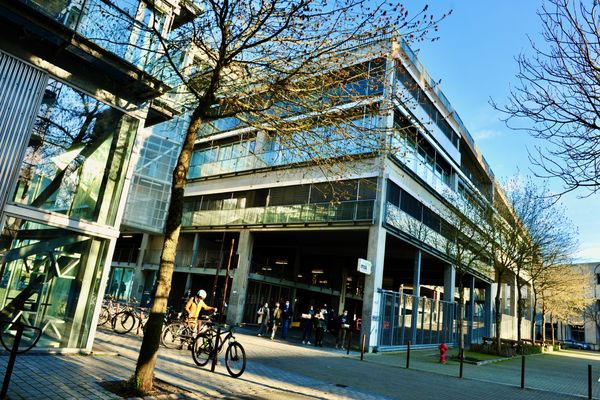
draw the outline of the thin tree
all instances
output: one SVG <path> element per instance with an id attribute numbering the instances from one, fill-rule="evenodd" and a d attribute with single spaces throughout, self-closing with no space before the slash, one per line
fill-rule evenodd
<path id="1" fill-rule="evenodd" d="M 162 59 L 185 92 L 190 120 L 173 175 L 171 196 L 159 269 L 146 332 L 142 343 L 133 380 L 142 391 L 151 391 L 153 375 L 159 344 L 161 326 L 168 299 L 182 217 L 183 196 L 191 158 L 199 130 L 214 120 L 235 117 L 244 124 L 256 127 L 278 141 L 279 146 L 287 148 L 288 161 L 316 163 L 318 167 L 335 171 L 335 164 L 352 159 L 342 148 L 352 143 L 381 149 L 381 136 L 368 134 L 368 127 L 355 123 L 359 102 L 365 98 L 361 90 L 354 89 L 348 82 L 360 83 L 369 73 L 352 67 L 362 60 L 369 60 L 371 49 L 364 44 L 398 29 L 409 32 L 404 38 L 415 40 L 424 36 L 438 21 L 421 11 L 417 18 L 409 17 L 406 9 L 396 4 L 350 0 L 326 2 L 306 0 L 236 1 L 205 1 L 205 9 L 197 18 L 179 28 L 175 39 L 168 40 L 153 32 L 159 37 L 163 51 Z M 193 74 L 186 74 L 177 62 L 181 53 L 193 51 Z M 359 114 L 380 113 L 380 105 L 364 100 Z M 355 107 L 341 107 L 352 103 Z"/>
<path id="2" fill-rule="evenodd" d="M 549 0 L 538 13 L 542 26 L 543 44 L 537 44 L 531 39 L 531 54 L 522 54 L 517 57 L 519 71 L 517 75 L 518 85 L 511 91 L 507 106 L 493 105 L 507 114 L 506 122 L 509 127 L 529 132 L 533 136 L 544 143 L 530 154 L 530 158 L 540 169 L 539 176 L 562 179 L 564 193 L 580 188 L 584 188 L 595 194 L 600 188 L 600 175 L 597 163 L 600 153 L 600 141 L 598 137 L 600 126 L 600 98 L 597 93 L 600 82 L 600 21 L 598 17 L 600 2 L 595 0 L 589 2 L 565 0 Z"/>
<path id="3" fill-rule="evenodd" d="M 523 291 L 530 283 L 535 292 L 536 282 L 543 268 L 549 265 L 554 265 L 567 262 L 576 249 L 576 230 L 566 215 L 564 207 L 553 197 L 546 183 L 540 185 L 535 183 L 531 178 L 524 179 L 516 177 L 507 181 L 504 185 L 507 196 L 518 218 L 511 221 L 518 225 L 514 227 L 515 233 L 521 231 L 518 249 L 515 255 L 514 272 L 517 278 L 517 339 L 521 342 L 522 330 L 522 324 L 526 306 L 523 296 Z M 535 311 L 536 301 L 534 297 L 532 321 L 535 321 Z M 532 329 L 532 340 L 535 333 Z"/>

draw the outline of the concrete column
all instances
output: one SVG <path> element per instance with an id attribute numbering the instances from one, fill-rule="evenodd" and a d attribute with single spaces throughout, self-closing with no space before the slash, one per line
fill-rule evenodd
<path id="1" fill-rule="evenodd" d="M 150 235 L 145 233 L 144 232 L 140 246 L 135 269 L 132 286 L 132 297 L 135 297 L 141 301 L 143 295 L 145 282 L 145 278 L 143 272 L 143 264 L 145 255 L 148 245 Z"/>
<path id="2" fill-rule="evenodd" d="M 443 299 L 444 301 L 454 303 L 454 298 L 456 283 L 455 284 L 456 276 L 456 270 L 454 266 L 449 264 L 444 267 L 444 294 Z M 450 309 L 446 305 L 443 319 L 444 329 L 445 333 L 442 340 L 446 342 L 451 343 L 455 341 L 453 328 L 454 326 L 454 317 L 453 313 L 449 313 Z"/>
<path id="3" fill-rule="evenodd" d="M 485 327 L 485 336 L 492 337 L 494 332 L 492 323 L 493 319 L 493 309 L 494 295 L 496 288 L 495 284 L 488 284 L 485 289 L 484 319 Z"/>
<path id="4" fill-rule="evenodd" d="M 379 322 L 380 306 L 380 294 L 377 290 L 382 287 L 385 252 L 386 232 L 383 228 L 377 225 L 372 225 L 369 231 L 367 258 L 372 264 L 371 275 L 365 275 L 365 281 L 363 299 L 361 334 L 366 335 L 366 342 L 370 351 L 378 345 Z"/>
<path id="5" fill-rule="evenodd" d="M 472 275 L 469 279 L 469 294 L 470 306 L 468 311 L 467 320 L 467 327 L 468 331 L 467 335 L 469 344 L 473 344 L 473 326 L 475 306 L 475 279 Z"/>
<path id="6" fill-rule="evenodd" d="M 227 319 L 227 323 L 232 324 L 237 324 L 242 321 L 248 285 L 248 280 L 252 255 L 254 237 L 249 230 L 242 230 L 239 237 L 237 253 L 238 255 L 238 264 L 232 281 L 228 304 Z"/>
<path id="7" fill-rule="evenodd" d="M 191 267 L 193 268 L 197 267 L 198 263 L 198 258 L 200 247 L 200 235 L 199 233 L 195 233 L 194 238 L 192 249 L 191 260 Z M 187 289 L 187 285 L 186 283 L 186 287 Z"/>
<path id="8" fill-rule="evenodd" d="M 446 265 L 444 269 L 444 293 L 443 300 L 446 301 L 453 302 L 454 300 L 455 288 L 456 270 L 453 265 Z"/>
<path id="9" fill-rule="evenodd" d="M 338 308 L 338 314 L 340 315 L 343 311 L 345 308 L 346 286 L 346 281 L 348 274 L 347 269 L 343 266 L 342 273 L 342 283 L 340 289 L 340 294 Z"/>
<path id="10" fill-rule="evenodd" d="M 414 265 L 413 272 L 413 298 L 411 318 L 411 344 L 417 344 L 417 326 L 421 320 L 419 316 L 420 292 L 420 285 L 421 263 L 421 250 L 417 249 L 415 253 Z"/>

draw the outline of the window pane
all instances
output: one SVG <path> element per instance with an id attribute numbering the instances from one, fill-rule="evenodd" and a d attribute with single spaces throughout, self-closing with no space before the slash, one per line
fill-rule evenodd
<path id="1" fill-rule="evenodd" d="M 69 215 L 71 217 L 112 224 L 121 192 L 125 172 L 138 123 L 135 119 L 94 99 L 58 81 L 50 80 L 43 99 L 20 172 L 18 184 L 14 197 L 15 202 Z"/>

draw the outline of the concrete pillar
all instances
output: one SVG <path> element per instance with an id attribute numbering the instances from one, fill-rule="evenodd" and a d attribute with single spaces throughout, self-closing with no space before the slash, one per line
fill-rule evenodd
<path id="1" fill-rule="evenodd" d="M 473 324 L 474 320 L 475 302 L 475 279 L 472 275 L 469 279 L 469 297 L 470 305 L 467 316 L 467 328 L 468 330 L 467 335 L 469 344 L 473 344 Z"/>
<path id="2" fill-rule="evenodd" d="M 494 295 L 496 288 L 495 284 L 488 284 L 485 289 L 484 319 L 485 329 L 485 336 L 492 337 L 494 332 L 493 327 L 493 309 Z"/>
<path id="3" fill-rule="evenodd" d="M 372 264 L 371 275 L 365 275 L 365 281 L 363 299 L 361 334 L 366 335 L 366 342 L 370 351 L 378 345 L 379 322 L 380 306 L 380 293 L 378 293 L 378 289 L 382 288 L 385 252 L 386 232 L 380 225 L 372 225 L 369 231 L 367 258 Z"/>
<path id="4" fill-rule="evenodd" d="M 144 232 L 140 246 L 136 263 L 132 286 L 132 297 L 135 297 L 141 301 L 144 291 L 145 282 L 145 278 L 143 272 L 143 266 L 145 254 L 147 249 L 150 235 L 145 233 Z"/>
<path id="5" fill-rule="evenodd" d="M 417 325 L 420 323 L 421 319 L 419 315 L 420 295 L 420 286 L 421 264 L 421 250 L 417 249 L 415 253 L 414 265 L 413 272 L 413 289 L 411 321 L 411 344 L 417 344 Z"/>
<path id="6" fill-rule="evenodd" d="M 200 235 L 199 233 L 195 233 L 194 238 L 192 249 L 191 260 L 191 267 L 194 268 L 198 266 L 198 258 L 200 247 Z M 186 284 L 186 289 L 187 287 L 187 282 Z"/>
<path id="7" fill-rule="evenodd" d="M 444 293 L 443 300 L 445 301 L 454 302 L 456 271 L 455 267 L 452 265 L 446 265 L 444 269 Z"/>
<path id="8" fill-rule="evenodd" d="M 240 233 L 237 252 L 238 256 L 238 263 L 231 285 L 227 314 L 227 323 L 232 324 L 237 324 L 242 321 L 248 285 L 248 280 L 251 262 L 254 238 L 249 230 L 242 230 Z"/>
<path id="9" fill-rule="evenodd" d="M 456 270 L 454 266 L 449 264 L 444 267 L 444 293 L 443 300 L 446 302 L 454 303 L 454 298 L 456 283 L 455 284 L 456 276 Z M 443 340 L 448 343 L 452 343 L 455 342 L 454 331 L 454 313 L 450 311 L 450 307 L 445 305 L 445 310 L 443 318 L 444 331 Z"/>
<path id="10" fill-rule="evenodd" d="M 348 275 L 347 268 L 343 267 L 342 270 L 342 281 L 340 289 L 340 294 L 338 308 L 338 315 L 342 315 L 341 314 L 345 308 L 346 288 L 346 280 Z"/>

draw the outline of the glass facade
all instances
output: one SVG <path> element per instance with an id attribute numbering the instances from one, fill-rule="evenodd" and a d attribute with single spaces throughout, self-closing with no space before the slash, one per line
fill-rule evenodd
<path id="1" fill-rule="evenodd" d="M 5 253 L 0 269 L 0 312 L 4 318 L 15 319 L 20 318 L 22 322 L 41 328 L 43 335 L 37 347 L 81 348 L 85 347 L 90 329 L 109 241 L 20 218 L 9 217 L 0 236 L 0 253 Z"/>
<path id="2" fill-rule="evenodd" d="M 63 83 L 51 79 L 47 85 L 42 103 L 35 121 L 33 130 L 20 171 L 16 190 L 13 198 L 13 202 L 67 215 L 72 218 L 113 225 L 121 195 L 123 182 L 128 164 L 134 137 L 138 124 L 137 120 Z"/>
<path id="3" fill-rule="evenodd" d="M 342 124 L 316 127 L 308 132 L 297 133 L 289 137 L 274 137 L 246 138 L 233 143 L 219 144 L 196 150 L 192 157 L 188 174 L 188 179 L 194 179 L 210 176 L 258 169 L 311 161 L 320 159 L 351 156 L 379 151 L 382 147 L 380 125 L 380 117 L 370 114 L 365 114 L 355 119 Z"/>
<path id="4" fill-rule="evenodd" d="M 159 42 L 152 31 L 153 27 L 162 33 L 166 22 L 166 13 L 162 10 L 152 7 L 153 2 L 147 2 L 140 0 L 53 0 L 49 1 L 41 0 L 20 0 L 47 15 L 95 43 L 141 69 L 156 76 L 165 73 L 163 66 L 158 67 L 159 53 Z"/>
<path id="5" fill-rule="evenodd" d="M 325 222 L 372 221 L 374 204 L 376 196 L 376 181 L 369 179 L 305 185 L 278 187 L 262 190 L 216 194 L 187 199 L 184 208 L 182 226 L 198 226 L 261 225 Z"/>

